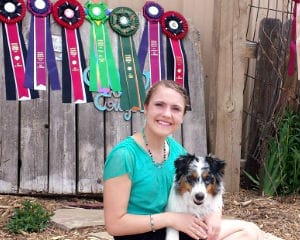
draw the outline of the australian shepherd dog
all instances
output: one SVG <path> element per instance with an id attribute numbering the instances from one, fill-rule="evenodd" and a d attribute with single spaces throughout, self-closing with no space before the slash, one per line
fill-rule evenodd
<path id="1" fill-rule="evenodd" d="M 174 182 L 170 192 L 168 203 L 166 211 L 175 212 L 182 212 L 191 213 L 200 218 L 202 218 L 214 211 L 222 209 L 223 205 L 223 194 L 224 190 L 223 183 L 223 178 L 225 165 L 225 161 L 221 160 L 210 155 L 203 157 L 187 154 L 181 156 L 175 160 L 175 171 Z M 179 240 L 179 236 L 187 240 L 187 236 L 183 237 L 186 234 L 179 234 L 179 232 L 171 228 L 167 228 L 166 240 Z"/>

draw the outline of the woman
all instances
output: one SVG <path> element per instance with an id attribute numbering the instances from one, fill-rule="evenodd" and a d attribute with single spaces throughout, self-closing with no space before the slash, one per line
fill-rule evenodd
<path id="1" fill-rule="evenodd" d="M 253 224 L 247 222 L 235 220 L 221 220 L 221 212 L 215 213 L 201 220 L 190 214 L 186 213 L 164 212 L 175 171 L 173 162 L 180 155 L 186 153 L 185 149 L 170 136 L 181 126 L 185 114 L 189 105 L 189 100 L 185 90 L 173 81 L 165 80 L 158 82 L 149 89 L 144 105 L 146 121 L 145 126 L 141 131 L 125 139 L 112 149 L 105 162 L 104 175 L 104 212 L 106 229 L 117 240 L 165 240 L 165 227 L 171 227 L 188 235 L 194 239 L 206 239 L 211 240 L 224 239 L 259 239 L 259 229 Z"/>

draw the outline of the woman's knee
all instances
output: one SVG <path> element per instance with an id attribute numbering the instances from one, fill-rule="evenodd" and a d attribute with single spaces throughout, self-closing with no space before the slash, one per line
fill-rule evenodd
<path id="1" fill-rule="evenodd" d="M 254 240 L 262 240 L 262 232 L 259 227 L 255 224 L 251 222 L 246 222 L 242 225 L 244 225 L 243 229 L 243 233 L 245 236 L 244 240 L 245 239 Z"/>

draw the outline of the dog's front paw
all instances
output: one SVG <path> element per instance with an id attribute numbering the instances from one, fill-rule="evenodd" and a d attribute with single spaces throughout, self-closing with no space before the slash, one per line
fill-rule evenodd
<path id="1" fill-rule="evenodd" d="M 166 236 L 165 240 L 179 240 L 179 232 L 176 230 L 172 228 L 167 228 L 166 235 Z"/>

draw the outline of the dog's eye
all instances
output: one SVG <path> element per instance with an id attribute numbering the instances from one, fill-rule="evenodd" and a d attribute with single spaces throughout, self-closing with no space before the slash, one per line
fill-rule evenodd
<path id="1" fill-rule="evenodd" d="M 206 185 L 208 185 L 214 182 L 214 178 L 208 175 L 209 176 L 206 176 L 203 180 Z"/>
<path id="2" fill-rule="evenodd" d="M 187 178 L 186 178 L 188 183 L 191 184 L 195 183 L 198 179 L 197 177 L 193 176 L 187 176 Z"/>

